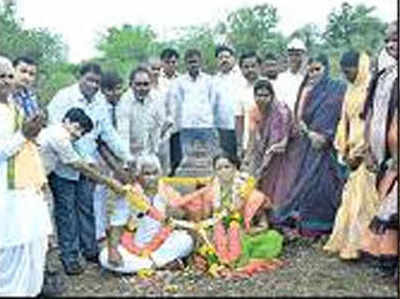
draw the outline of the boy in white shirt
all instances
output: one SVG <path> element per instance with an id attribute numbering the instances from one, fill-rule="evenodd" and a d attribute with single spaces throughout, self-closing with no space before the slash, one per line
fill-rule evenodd
<path id="1" fill-rule="evenodd" d="M 89 165 L 78 153 L 74 147 L 74 143 L 85 134 L 89 132 L 93 129 L 93 124 L 91 120 L 81 108 L 70 108 L 64 117 L 62 122 L 52 125 L 41 131 L 37 139 L 39 145 L 39 149 L 46 173 L 50 180 L 50 187 L 53 193 L 60 191 L 52 184 L 51 175 L 56 168 L 68 166 L 76 170 L 81 172 L 86 176 L 99 183 L 106 183 L 112 180 L 101 174 L 98 168 L 93 165 Z M 58 240 L 62 255 L 64 250 L 70 250 L 64 246 L 67 244 L 62 244 L 64 239 L 59 236 L 63 233 L 62 224 L 57 216 L 62 211 L 56 211 L 65 208 L 64 213 L 70 212 L 74 213 L 77 208 L 73 209 L 69 202 L 66 208 L 67 203 L 55 202 L 55 218 L 58 231 Z M 82 273 L 84 269 L 82 264 L 78 262 L 69 264 L 64 266 L 67 274 L 74 275 Z M 71 227 L 75 227 L 75 223 L 70 223 Z M 76 234 L 80 234 L 76 226 Z M 56 202 L 58 197 L 54 197 Z"/>

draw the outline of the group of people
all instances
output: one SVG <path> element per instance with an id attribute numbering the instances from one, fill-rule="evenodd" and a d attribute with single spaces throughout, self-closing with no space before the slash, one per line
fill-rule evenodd
<path id="1" fill-rule="evenodd" d="M 237 65 L 235 50 L 227 45 L 217 46 L 215 53 L 218 71 L 214 76 L 202 71 L 202 53 L 195 48 L 184 52 L 185 74 L 178 73 L 179 52 L 171 48 L 164 49 L 159 57 L 151 57 L 130 72 L 127 89 L 124 78 L 115 72 L 105 72 L 95 63 L 84 64 L 80 69 L 78 82 L 59 91 L 44 110 L 33 89 L 38 66 L 35 61 L 22 56 L 11 62 L 7 57 L 0 57 L 0 174 L 0 224 L 0 295 L 36 296 L 42 291 L 48 247 L 57 246 L 48 240 L 55 233 L 62 264 L 67 275 L 81 275 L 90 261 L 114 272 L 134 273 L 147 269 L 176 268 L 187 262 L 215 276 L 249 275 L 281 266 L 279 259 L 284 239 L 330 237 L 322 250 L 345 259 L 369 259 L 390 275 L 397 273 L 398 257 L 398 32 L 396 21 L 388 25 L 386 42 L 375 71 L 367 53 L 350 49 L 341 56 L 340 65 L 344 80 L 331 78 L 329 59 L 325 55 L 309 56 L 303 42 L 297 39 L 290 42 L 287 51 L 289 65 L 287 70 L 280 70 L 276 57 L 269 53 L 263 60 L 252 51 L 240 54 Z M 181 195 L 165 178 L 175 176 L 184 156 L 181 139 L 185 136 L 217 137 L 219 152 L 213 157 L 211 178 L 201 183 L 197 180 L 196 190 Z"/>

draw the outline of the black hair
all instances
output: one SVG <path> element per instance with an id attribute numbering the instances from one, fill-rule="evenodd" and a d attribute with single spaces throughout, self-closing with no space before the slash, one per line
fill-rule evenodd
<path id="1" fill-rule="evenodd" d="M 257 55 L 255 51 L 249 51 L 244 53 L 240 56 L 239 61 L 239 66 L 241 67 L 243 63 L 244 60 L 246 59 L 255 57 L 257 61 L 258 64 L 261 64 L 261 60 L 259 56 Z"/>
<path id="2" fill-rule="evenodd" d="M 161 60 L 170 59 L 168 58 L 176 57 L 178 60 L 180 56 L 179 54 L 175 49 L 171 48 L 166 48 L 161 52 L 160 57 Z"/>
<path id="3" fill-rule="evenodd" d="M 272 83 L 268 80 L 264 78 L 260 78 L 262 79 L 258 79 L 255 83 L 253 89 L 254 95 L 259 89 L 263 88 L 267 88 L 270 93 L 274 98 L 275 94 Z"/>
<path id="4" fill-rule="evenodd" d="M 103 74 L 102 73 L 101 84 L 101 88 L 104 89 L 113 89 L 117 86 L 122 84 L 123 82 L 123 80 L 121 76 L 116 72 L 107 72 Z"/>
<path id="5" fill-rule="evenodd" d="M 12 62 L 14 68 L 20 64 L 21 62 L 25 63 L 29 65 L 32 65 L 37 66 L 37 63 L 33 58 L 25 56 L 20 56 L 13 60 L 13 64 Z"/>
<path id="6" fill-rule="evenodd" d="M 218 154 L 213 158 L 212 163 L 214 169 L 216 168 L 216 164 L 218 160 L 223 159 L 227 159 L 230 163 L 234 165 L 236 169 L 239 169 L 240 167 L 240 162 L 237 156 L 230 154 L 224 151 L 222 153 Z"/>
<path id="7" fill-rule="evenodd" d="M 147 73 L 150 78 L 152 77 L 151 71 L 146 67 L 142 64 L 142 65 L 132 70 L 129 77 L 129 83 L 132 84 L 132 83 L 134 80 L 134 79 L 138 73 Z"/>
<path id="8" fill-rule="evenodd" d="M 102 75 L 102 71 L 100 65 L 99 65 L 95 63 L 89 63 L 82 65 L 79 71 L 80 75 L 83 76 L 87 73 L 90 72 L 91 72 L 97 75 Z"/>
<path id="9" fill-rule="evenodd" d="M 265 54 L 264 59 L 265 60 L 277 60 L 277 56 L 271 52 L 269 52 Z"/>
<path id="10" fill-rule="evenodd" d="M 189 58 L 196 56 L 200 58 L 202 57 L 201 54 L 201 52 L 197 49 L 191 48 L 193 49 L 189 49 L 185 52 L 184 56 L 184 59 L 185 61 Z"/>
<path id="11" fill-rule="evenodd" d="M 352 50 L 345 52 L 342 56 L 340 61 L 340 65 L 343 67 L 358 67 L 359 61 L 360 53 L 354 50 Z"/>
<path id="12" fill-rule="evenodd" d="M 217 56 L 222 52 L 226 51 L 230 53 L 233 57 L 235 54 L 235 53 L 233 49 L 227 46 L 223 45 L 219 46 L 217 46 L 215 52 L 215 57 L 219 57 Z"/>
<path id="13" fill-rule="evenodd" d="M 84 130 L 84 134 L 90 132 L 93 128 L 93 123 L 91 119 L 89 117 L 83 110 L 84 109 L 74 107 L 74 108 L 69 109 L 66 113 L 63 119 L 64 122 L 67 118 L 70 122 L 77 123 L 81 126 L 80 127 Z"/>
<path id="14" fill-rule="evenodd" d="M 325 68 L 324 72 L 326 76 L 330 71 L 330 65 L 328 56 L 324 54 L 317 54 L 313 56 L 311 56 L 308 60 L 307 65 L 309 65 L 313 63 L 318 62 L 322 64 Z"/>

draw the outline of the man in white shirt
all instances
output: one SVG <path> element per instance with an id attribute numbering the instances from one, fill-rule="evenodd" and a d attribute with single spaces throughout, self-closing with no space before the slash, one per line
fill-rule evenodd
<path id="1" fill-rule="evenodd" d="M 130 88 L 121 98 L 120 104 L 117 108 L 117 129 L 123 139 L 128 142 L 131 154 L 136 158 L 144 152 L 158 154 L 160 140 L 171 125 L 167 120 L 164 114 L 164 110 L 160 105 L 158 100 L 153 98 L 151 91 L 151 73 L 147 68 L 139 67 L 131 71 L 130 80 Z"/>
<path id="2" fill-rule="evenodd" d="M 235 130 L 235 109 L 238 100 L 237 87 L 245 84 L 245 80 L 242 75 L 239 68 L 236 63 L 235 54 L 232 48 L 225 46 L 220 46 L 216 48 L 215 55 L 218 65 L 218 73 L 214 76 L 214 80 L 216 97 L 216 124 L 219 135 L 220 146 L 224 151 L 233 156 L 237 156 L 237 146 Z"/>
<path id="3" fill-rule="evenodd" d="M 201 54 L 199 50 L 195 49 L 190 49 L 185 52 L 184 59 L 187 73 L 177 78 L 168 93 L 167 98 L 167 103 L 169 101 L 176 128 L 179 133 L 180 141 L 183 137 L 183 134 L 189 138 L 196 136 L 204 140 L 209 141 L 216 140 L 214 129 L 216 128 L 216 121 L 215 116 L 216 108 L 215 93 L 211 76 L 201 71 Z M 174 174 L 181 161 L 172 166 L 171 176 Z M 185 148 L 182 146 L 182 152 L 185 153 Z"/>
<path id="4" fill-rule="evenodd" d="M 297 39 L 293 39 L 289 44 L 287 50 L 289 62 L 289 68 L 287 71 L 280 74 L 274 85 L 277 100 L 281 101 L 287 104 L 290 109 L 294 113 L 295 104 L 297 99 L 297 95 L 300 86 L 304 78 L 305 72 L 306 58 L 306 48 L 304 44 L 301 40 Z"/>
<path id="5" fill-rule="evenodd" d="M 121 102 L 120 100 L 124 91 L 124 82 L 121 76 L 115 72 L 107 72 L 102 75 L 101 82 L 101 96 L 104 100 L 105 106 L 106 106 L 107 116 L 115 129 L 117 130 L 117 108 Z M 98 154 L 99 152 L 98 162 L 103 174 L 111 176 L 114 175 L 119 178 L 126 176 L 126 174 L 123 170 L 122 165 L 123 161 L 117 157 L 102 139 L 103 138 L 98 138 L 97 142 L 98 144 Z M 108 197 L 108 188 L 103 184 L 97 184 L 95 188 L 94 197 L 94 209 L 96 221 L 96 238 L 98 241 L 104 239 L 106 235 L 107 220 L 106 209 L 106 205 Z"/>
<path id="6" fill-rule="evenodd" d="M 56 225 L 58 229 L 58 238 L 62 262 L 68 274 L 78 274 L 83 272 L 82 255 L 90 262 L 98 262 L 98 249 L 95 230 L 95 219 L 93 205 L 93 196 L 94 182 L 83 174 L 67 165 L 55 169 L 50 176 L 49 182 L 54 196 Z M 100 136 L 116 156 L 126 163 L 132 159 L 127 146 L 116 132 L 108 116 L 104 98 L 99 97 L 98 92 L 102 73 L 100 67 L 96 64 L 84 64 L 79 72 L 81 76 L 78 83 L 60 90 L 51 101 L 48 106 L 49 124 L 61 123 L 67 111 L 73 107 L 80 108 L 89 116 L 93 123 L 94 128 L 77 141 L 74 145 L 80 155 L 84 157 L 86 161 L 96 165 L 97 150 L 98 146 L 96 141 Z M 71 210 L 75 213 L 66 213 L 65 210 Z"/>
<path id="7" fill-rule="evenodd" d="M 237 138 L 238 150 L 238 156 L 241 157 L 246 149 L 249 137 L 249 114 L 250 110 L 255 104 L 253 89 L 254 84 L 260 75 L 261 67 L 261 59 L 254 51 L 250 51 L 241 55 L 239 60 L 239 64 L 242 74 L 245 79 L 245 83 L 238 87 L 238 99 L 235 114 L 235 129 Z"/>

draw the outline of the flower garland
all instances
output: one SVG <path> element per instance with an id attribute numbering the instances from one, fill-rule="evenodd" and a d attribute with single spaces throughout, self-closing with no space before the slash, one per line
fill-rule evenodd
<path id="1" fill-rule="evenodd" d="M 240 229 L 244 222 L 244 218 L 241 214 L 237 205 L 232 199 L 239 197 L 242 200 L 247 200 L 255 188 L 256 184 L 255 177 L 249 176 L 245 183 L 241 184 L 238 189 L 234 188 L 232 196 L 229 194 L 222 195 L 221 204 L 221 209 L 215 213 L 216 217 L 220 216 L 224 211 L 226 215 L 222 217 L 221 221 L 217 222 L 214 228 L 214 241 L 216 245 L 215 250 L 215 254 L 218 258 L 218 262 L 212 262 L 208 257 L 210 268 L 215 270 L 217 266 L 213 266 L 213 264 L 223 264 L 230 265 L 239 259 L 242 253 L 241 239 L 240 234 Z M 207 256 L 213 256 L 211 252 Z"/>
<path id="2" fill-rule="evenodd" d="M 173 185 L 194 185 L 207 184 L 211 182 L 212 178 L 213 177 L 162 177 L 160 180 L 165 183 L 167 183 Z"/>
<path id="3" fill-rule="evenodd" d="M 161 229 L 146 246 L 139 246 L 135 244 L 134 239 L 134 234 L 131 232 L 124 232 L 121 237 L 121 244 L 131 253 L 144 258 L 149 258 L 150 254 L 159 248 L 169 236 L 172 232 L 172 226 L 166 226 Z"/>

